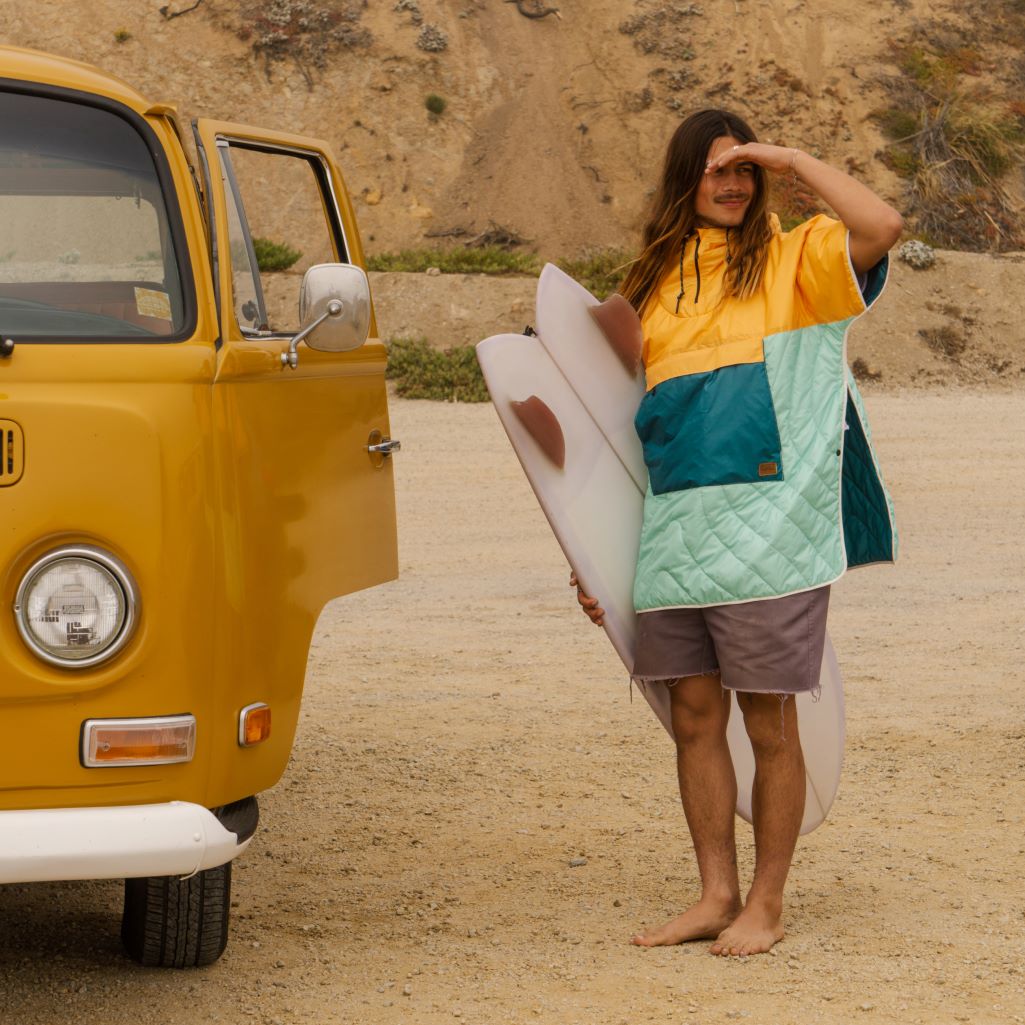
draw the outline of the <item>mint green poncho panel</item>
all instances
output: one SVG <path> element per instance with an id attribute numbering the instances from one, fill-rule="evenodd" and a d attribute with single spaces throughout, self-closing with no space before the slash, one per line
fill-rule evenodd
<path id="1" fill-rule="evenodd" d="M 636 610 L 725 604 L 787 595 L 832 583 L 851 565 L 894 561 L 897 542 L 892 502 L 883 484 L 859 393 L 845 363 L 845 340 L 852 318 L 772 335 L 764 339 L 764 362 L 782 446 L 783 479 L 696 487 L 659 494 L 647 493 L 634 596 Z"/>

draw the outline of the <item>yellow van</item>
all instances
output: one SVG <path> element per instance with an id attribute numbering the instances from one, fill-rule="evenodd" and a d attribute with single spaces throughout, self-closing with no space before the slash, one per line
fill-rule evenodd
<path id="1" fill-rule="evenodd" d="M 194 167 L 173 107 L 148 101 L 124 82 L 82 64 L 20 49 L 0 48 L 0 586 L 7 612 L 0 616 L 0 883 L 95 878 L 126 878 L 122 936 L 130 955 L 143 964 L 180 967 L 214 962 L 226 946 L 232 859 L 244 850 L 257 827 L 257 794 L 280 779 L 292 747 L 312 630 L 326 601 L 397 576 L 395 513 L 383 346 L 378 339 L 354 212 L 329 147 L 314 139 L 204 119 L 194 123 Z"/>

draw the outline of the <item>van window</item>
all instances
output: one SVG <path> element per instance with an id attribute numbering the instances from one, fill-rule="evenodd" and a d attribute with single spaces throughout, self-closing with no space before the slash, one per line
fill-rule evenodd
<path id="1" fill-rule="evenodd" d="M 147 143 L 129 121 L 105 109 L 49 97 L 0 92 L 0 270 L 0 334 L 19 340 L 97 341 L 162 339 L 181 334 L 186 327 L 181 280 L 161 183 Z"/>
<path id="2" fill-rule="evenodd" d="M 324 166 L 316 155 L 282 150 L 261 149 L 221 138 L 218 142 L 227 208 L 234 309 L 239 326 L 246 335 L 293 334 L 299 329 L 299 296 L 303 274 L 311 265 L 348 260 Z"/>

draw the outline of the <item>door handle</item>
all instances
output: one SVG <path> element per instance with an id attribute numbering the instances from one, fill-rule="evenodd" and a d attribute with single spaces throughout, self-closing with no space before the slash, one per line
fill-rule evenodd
<path id="1" fill-rule="evenodd" d="M 401 443 L 397 440 L 384 436 L 380 430 L 375 428 L 371 431 L 365 449 L 375 470 L 382 468 L 386 460 L 392 453 L 401 449 Z"/>

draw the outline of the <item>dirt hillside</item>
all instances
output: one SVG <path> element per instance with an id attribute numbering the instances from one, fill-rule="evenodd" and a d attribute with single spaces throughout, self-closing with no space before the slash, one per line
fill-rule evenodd
<path id="1" fill-rule="evenodd" d="M 884 0 L 870 12 L 850 0 L 704 0 L 521 0 L 363 0 L 98 0 L 79 6 L 55 0 L 0 0 L 2 40 L 86 60 L 118 74 L 155 99 L 178 102 L 184 115 L 217 117 L 313 134 L 328 139 L 340 155 L 371 252 L 438 241 L 460 242 L 498 223 L 547 256 L 572 255 L 591 246 L 631 245 L 665 140 L 683 111 L 716 103 L 747 114 L 764 139 L 801 146 L 848 167 L 901 204 L 904 185 L 886 165 L 883 134 L 870 114 L 888 103 L 882 80 L 910 67 L 907 46 L 926 68 L 956 66 L 959 91 L 988 90 L 1005 119 L 1025 69 L 1013 42 L 1025 17 L 1013 0 L 998 0 L 978 19 L 967 4 L 918 0 Z M 424 105 L 431 94 L 445 102 L 441 115 L 431 114 Z M 1019 165 L 1006 178 L 1011 193 L 1021 190 Z M 550 5 L 558 14 L 533 19 L 523 15 Z"/>
<path id="2" fill-rule="evenodd" d="M 1025 386 L 1025 319 L 1020 315 L 1025 288 L 1025 254 L 990 255 L 940 251 L 932 268 L 917 271 L 894 257 L 890 280 L 877 306 L 853 326 L 849 340 L 849 360 L 860 379 L 873 387 L 894 388 L 961 384 L 1002 388 Z M 381 337 L 422 336 L 438 349 L 474 343 L 492 334 L 520 331 L 534 320 L 535 278 L 386 273 L 371 275 Z"/>

